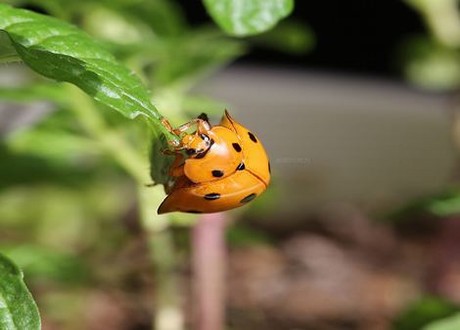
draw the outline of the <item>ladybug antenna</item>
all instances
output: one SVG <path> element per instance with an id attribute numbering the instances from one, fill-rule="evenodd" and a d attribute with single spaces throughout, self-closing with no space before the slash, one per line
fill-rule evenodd
<path id="1" fill-rule="evenodd" d="M 209 123 L 209 119 L 206 113 L 201 113 L 197 118 L 205 121 Z"/>

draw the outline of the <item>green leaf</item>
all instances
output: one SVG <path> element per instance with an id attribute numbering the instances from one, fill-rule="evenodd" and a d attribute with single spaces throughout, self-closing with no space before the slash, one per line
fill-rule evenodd
<path id="1" fill-rule="evenodd" d="M 32 297 L 23 281 L 23 273 L 8 259 L 0 254 L 0 328 L 4 330 L 21 330 L 25 329 L 29 330 L 40 329 L 40 319 L 37 307 Z"/>
<path id="2" fill-rule="evenodd" d="M 436 297 L 427 296 L 417 301 L 408 307 L 409 308 L 396 318 L 393 325 L 393 330 L 418 330 L 436 320 L 443 319 L 456 313 L 459 311 L 459 307 L 444 299 Z"/>
<path id="3" fill-rule="evenodd" d="M 11 42 L 8 37 L 5 33 L 0 33 L 0 63 L 5 63 L 9 62 L 18 61 L 19 59 L 15 50 Z"/>
<path id="4" fill-rule="evenodd" d="M 294 6 L 294 0 L 203 0 L 205 6 L 209 14 L 220 27 L 229 34 L 237 36 L 245 36 L 257 34 L 268 30 L 275 26 L 278 21 L 290 14 Z"/>
<path id="5" fill-rule="evenodd" d="M 460 313 L 459 313 L 450 317 L 437 321 L 434 322 L 423 328 L 423 330 L 456 330 L 460 329 Z"/>
<path id="6" fill-rule="evenodd" d="M 160 119 L 161 115 L 151 103 L 149 93 L 138 78 L 126 68 L 117 62 L 115 58 L 98 43 L 76 27 L 48 16 L 38 14 L 25 10 L 13 8 L 7 5 L 0 4 L 0 30 L 6 32 L 14 48 L 21 59 L 31 68 L 42 75 L 56 80 L 69 82 L 76 85 L 94 98 L 131 119 L 141 115 L 151 119 Z"/>

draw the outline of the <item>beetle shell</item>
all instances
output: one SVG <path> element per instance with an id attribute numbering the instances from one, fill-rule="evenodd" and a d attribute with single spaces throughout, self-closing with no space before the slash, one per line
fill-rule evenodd
<path id="1" fill-rule="evenodd" d="M 248 171 L 241 171 L 222 179 L 212 182 L 212 184 L 195 184 L 182 178 L 185 182 L 182 183 L 180 188 L 173 189 L 172 193 L 163 201 L 158 210 L 159 214 L 175 211 L 194 213 L 210 213 L 223 211 L 244 205 L 252 200 L 266 189 L 266 185 Z"/>
<path id="2" fill-rule="evenodd" d="M 270 167 L 268 157 L 262 144 L 254 134 L 236 121 L 226 111 L 219 125 L 205 129 L 201 128 L 194 133 L 185 135 L 182 139 L 182 145 L 176 149 L 181 150 L 190 150 L 194 146 L 209 145 L 198 152 L 188 152 L 189 157 L 182 161 L 184 157 L 182 153 L 177 155 L 176 161 L 171 170 L 172 175 L 176 176 L 175 183 L 169 191 L 167 196 L 158 209 L 159 214 L 176 211 L 192 213 L 210 213 L 224 211 L 244 205 L 251 201 L 265 191 L 270 181 Z M 208 138 L 211 143 L 204 143 Z"/>
<path id="3" fill-rule="evenodd" d="M 266 151 L 256 135 L 234 120 L 226 110 L 220 124 L 221 125 L 230 129 L 239 137 L 244 151 L 244 164 L 249 171 L 259 178 L 268 186 L 270 181 L 270 177 L 271 173 L 270 164 Z"/>
<path id="4" fill-rule="evenodd" d="M 209 132 L 205 133 L 210 140 L 210 144 L 209 148 L 193 157 L 188 158 L 185 162 L 184 167 L 184 173 L 192 182 L 197 183 L 211 181 L 226 177 L 234 173 L 239 165 L 243 160 L 242 148 L 238 147 L 235 150 L 234 146 L 239 146 L 239 141 L 237 135 L 226 127 L 218 126 L 214 126 Z"/>

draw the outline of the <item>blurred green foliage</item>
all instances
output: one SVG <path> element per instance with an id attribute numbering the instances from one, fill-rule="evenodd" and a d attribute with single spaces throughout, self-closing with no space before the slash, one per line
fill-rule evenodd
<path id="1" fill-rule="evenodd" d="M 260 230 L 257 230 L 243 224 L 237 224 L 228 228 L 226 239 L 231 246 L 236 247 L 241 247 L 253 245 L 263 245 L 275 243 L 273 239 L 266 233 Z"/>
<path id="2" fill-rule="evenodd" d="M 405 2 L 418 12 L 421 18 L 426 24 L 427 31 L 426 35 L 419 35 L 408 38 L 402 42 L 399 50 L 403 73 L 410 82 L 419 87 L 436 92 L 446 92 L 457 91 L 460 86 L 460 9 L 458 5 L 458 0 L 405 0 Z M 430 196 L 422 196 L 401 207 L 390 214 L 389 218 L 397 222 L 403 221 L 425 215 L 444 217 L 460 213 L 460 191 L 456 184 Z M 458 118 L 453 115 L 453 144 L 458 145 L 456 129 Z M 452 99 L 452 110 L 458 112 L 458 100 Z"/>
<path id="3" fill-rule="evenodd" d="M 442 92 L 458 91 L 460 84 L 460 10 L 457 0 L 406 0 L 406 3 L 419 13 L 426 25 L 427 31 L 426 35 L 413 36 L 405 40 L 400 49 L 403 73 L 410 82 L 415 85 L 431 91 Z M 422 329 L 427 330 L 451 330 L 460 328 L 459 307 L 458 305 L 442 298 L 429 296 L 421 299 L 411 306 L 394 321 L 395 329 L 400 330 Z M 448 187 L 443 191 L 427 196 L 422 196 L 401 207 L 388 216 L 397 225 L 408 223 L 418 229 L 424 225 L 420 220 L 428 217 L 430 233 L 434 221 L 460 213 L 460 191 L 457 185 Z M 453 110 L 458 111 L 458 99 L 452 103 Z M 453 116 L 453 130 L 455 134 L 457 117 Z M 453 133 L 454 144 L 458 145 L 456 138 Z"/>
<path id="4" fill-rule="evenodd" d="M 421 87 L 432 90 L 449 90 L 454 89 L 460 84 L 460 53 L 457 49 L 446 46 L 427 36 L 414 36 L 404 42 L 400 50 L 403 66 L 403 70 L 408 80 Z"/>
<path id="5" fill-rule="evenodd" d="M 423 328 L 423 330 L 456 330 L 460 328 L 460 314 L 458 313 L 448 318 L 447 318 L 433 322 Z"/>
<path id="6" fill-rule="evenodd" d="M 450 90 L 458 88 L 460 80 L 460 14 L 457 0 L 405 0 L 405 2 L 418 12 L 423 20 L 425 21 L 428 32 L 426 36 L 414 36 L 402 44 L 401 52 L 402 56 L 403 71 L 409 81 L 416 85 L 432 90 Z"/>
<path id="7" fill-rule="evenodd" d="M 460 190 L 456 187 L 452 187 L 436 194 L 426 196 L 422 196 L 413 200 L 388 214 L 386 218 L 391 220 L 396 223 L 400 223 L 408 220 L 425 216 L 435 216 L 441 218 L 460 213 Z"/>
<path id="8" fill-rule="evenodd" d="M 452 315 L 459 311 L 459 307 L 452 303 L 441 298 L 429 296 L 426 296 L 415 302 L 394 321 L 394 330 L 413 330 L 426 329 L 423 327 L 432 322 L 432 321 L 442 319 Z"/>

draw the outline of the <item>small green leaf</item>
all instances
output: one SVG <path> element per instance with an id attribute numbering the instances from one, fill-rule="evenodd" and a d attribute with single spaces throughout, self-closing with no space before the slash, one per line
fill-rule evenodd
<path id="1" fill-rule="evenodd" d="M 260 33 L 270 29 L 277 24 L 278 21 L 290 14 L 294 6 L 294 0 L 203 0 L 205 6 L 209 14 L 220 27 L 229 34 L 237 36 L 246 36 Z"/>
<path id="2" fill-rule="evenodd" d="M 37 307 L 32 297 L 23 281 L 23 273 L 8 259 L 0 254 L 0 329 L 5 330 L 24 330 L 22 329 L 32 330 L 41 328 L 39 315 Z"/>
<path id="3" fill-rule="evenodd" d="M 162 118 L 155 107 L 151 104 L 149 93 L 138 78 L 126 68 L 117 62 L 115 58 L 98 43 L 82 31 L 75 27 L 51 17 L 20 9 L 13 8 L 7 5 L 0 4 L 0 29 L 7 33 L 10 40 L 19 57 L 31 68 L 42 75 L 56 80 L 69 82 L 76 85 L 97 100 L 118 111 L 129 118 L 134 118 L 140 115 L 156 119 Z"/>
<path id="4" fill-rule="evenodd" d="M 397 330 L 418 330 L 424 327 L 425 325 L 430 324 L 438 320 L 443 319 L 459 312 L 459 307 L 452 303 L 444 299 L 438 297 L 426 296 L 408 306 L 407 310 L 406 310 L 394 320 L 392 329 Z"/>
<path id="5" fill-rule="evenodd" d="M 456 330 L 460 329 L 460 313 L 454 315 L 444 319 L 436 321 L 424 327 L 423 326 L 423 330 Z"/>

